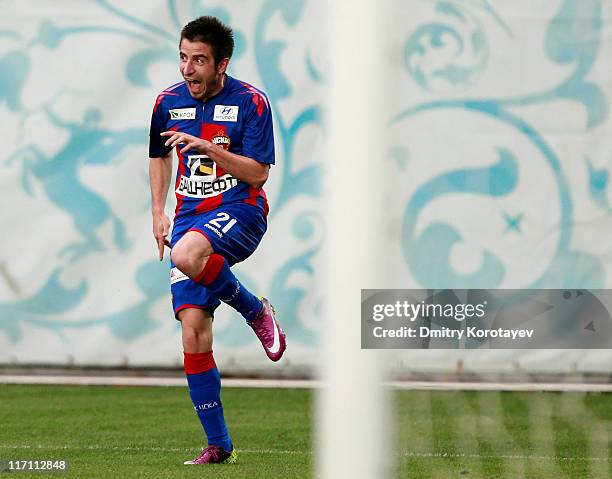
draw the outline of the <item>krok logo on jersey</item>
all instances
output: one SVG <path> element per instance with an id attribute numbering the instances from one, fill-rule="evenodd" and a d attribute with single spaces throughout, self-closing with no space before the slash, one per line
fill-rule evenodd
<path id="1" fill-rule="evenodd" d="M 213 120 L 216 121 L 237 122 L 239 106 L 215 105 L 214 114 Z"/>
<path id="2" fill-rule="evenodd" d="M 196 115 L 196 108 L 184 108 L 180 109 L 170 109 L 169 111 L 171 120 L 172 120 L 195 119 Z"/>

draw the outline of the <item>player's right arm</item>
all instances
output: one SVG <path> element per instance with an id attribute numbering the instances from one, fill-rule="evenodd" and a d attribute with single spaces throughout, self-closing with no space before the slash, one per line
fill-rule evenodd
<path id="1" fill-rule="evenodd" d="M 165 206 L 172 175 L 172 149 L 165 146 L 161 140 L 160 132 L 167 130 L 166 121 L 168 117 L 167 107 L 164 103 L 164 92 L 158 96 L 153 110 L 149 135 L 149 177 L 151 193 L 151 199 L 153 234 L 157 243 L 160 261 L 163 260 L 165 246 L 171 247 L 167 237 L 170 227 L 170 222 L 165 212 Z"/>
<path id="2" fill-rule="evenodd" d="M 165 213 L 165 207 L 172 174 L 172 152 L 165 156 L 150 158 L 149 167 L 149 177 L 151 193 L 152 217 L 153 233 L 157 243 L 160 262 L 163 258 L 164 254 L 164 246 L 170 247 L 170 243 L 167 237 L 169 232 L 170 224 L 169 218 Z"/>

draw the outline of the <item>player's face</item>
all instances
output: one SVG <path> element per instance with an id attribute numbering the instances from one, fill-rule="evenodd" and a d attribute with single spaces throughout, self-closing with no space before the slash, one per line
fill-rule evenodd
<path id="1" fill-rule="evenodd" d="M 210 45 L 199 41 L 192 42 L 186 39 L 182 39 L 180 45 L 179 53 L 180 57 L 180 70 L 182 75 L 185 80 L 190 93 L 193 98 L 200 100 L 213 96 L 220 91 L 223 85 L 224 74 L 229 60 L 224 58 L 217 64 L 215 64 Z"/>

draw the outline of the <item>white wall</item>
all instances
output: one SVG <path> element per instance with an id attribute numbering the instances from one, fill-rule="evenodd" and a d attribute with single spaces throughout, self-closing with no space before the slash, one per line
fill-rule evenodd
<path id="1" fill-rule="evenodd" d="M 235 27 L 238 46 L 230 72 L 264 89 L 270 96 L 275 116 L 277 161 L 266 189 L 271 203 L 270 229 L 256 255 L 235 270 L 251 289 L 272 298 L 290 340 L 286 360 L 272 371 L 294 375 L 313 364 L 318 334 L 325 334 L 322 301 L 332 293 L 321 290 L 325 272 L 321 249 L 326 236 L 324 225 L 323 165 L 335 159 L 324 156 L 326 96 L 330 67 L 327 4 L 324 0 L 206 2 L 207 7 L 181 1 L 174 12 L 167 2 L 4 1 L 0 25 L 0 106 L 3 146 L 0 161 L 2 245 L 0 252 L 0 364 L 181 365 L 180 339 L 169 303 L 167 263 L 158 264 L 150 224 L 147 161 L 148 122 L 156 93 L 179 79 L 176 59 L 178 34 L 183 23 L 200 14 L 215 14 Z M 372 167 L 363 173 L 363 195 L 377 179 L 377 163 L 388 162 L 394 174 L 386 189 L 386 229 L 380 232 L 380 249 L 363 253 L 384 256 L 391 269 L 384 284 L 364 284 L 363 288 L 464 287 L 507 288 L 608 288 L 612 280 L 612 204 L 608 174 L 611 152 L 609 98 L 612 94 L 611 43 L 612 6 L 604 0 L 409 1 L 393 15 L 397 24 L 389 32 L 398 47 L 382 53 L 399 71 L 397 99 L 384 119 L 395 141 L 368 152 Z M 517 361 L 527 370 L 611 370 L 609 353 L 397 351 L 388 360 L 399 369 L 453 371 L 459 358 L 472 370 L 510 370 Z M 269 367 L 251 331 L 225 306 L 216 319 L 215 354 L 226 373 Z M 363 85 L 362 102 L 376 85 Z M 368 229 L 369 219 L 348 211 Z"/>

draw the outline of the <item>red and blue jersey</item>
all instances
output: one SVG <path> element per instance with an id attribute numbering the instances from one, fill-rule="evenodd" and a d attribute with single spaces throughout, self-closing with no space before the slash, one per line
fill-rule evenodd
<path id="1" fill-rule="evenodd" d="M 234 153 L 248 157 L 261 163 L 273 165 L 275 161 L 272 116 L 268 99 L 264 93 L 250 85 L 227 75 L 224 87 L 217 95 L 204 101 L 194 99 L 190 94 L 184 81 L 172 86 L 159 94 L 155 103 L 151 121 L 149 151 L 149 158 L 155 158 L 168 155 L 172 149 L 164 145 L 167 138 L 159 136 L 161 132 L 172 130 L 190 134 L 212 142 Z M 178 161 L 175 189 L 177 204 L 175 217 L 204 213 L 230 203 L 243 202 L 261 208 L 267 216 L 268 206 L 264 188 L 255 188 L 235 178 L 221 168 L 207 156 L 193 150 L 180 154 L 180 144 L 176 149 Z"/>

